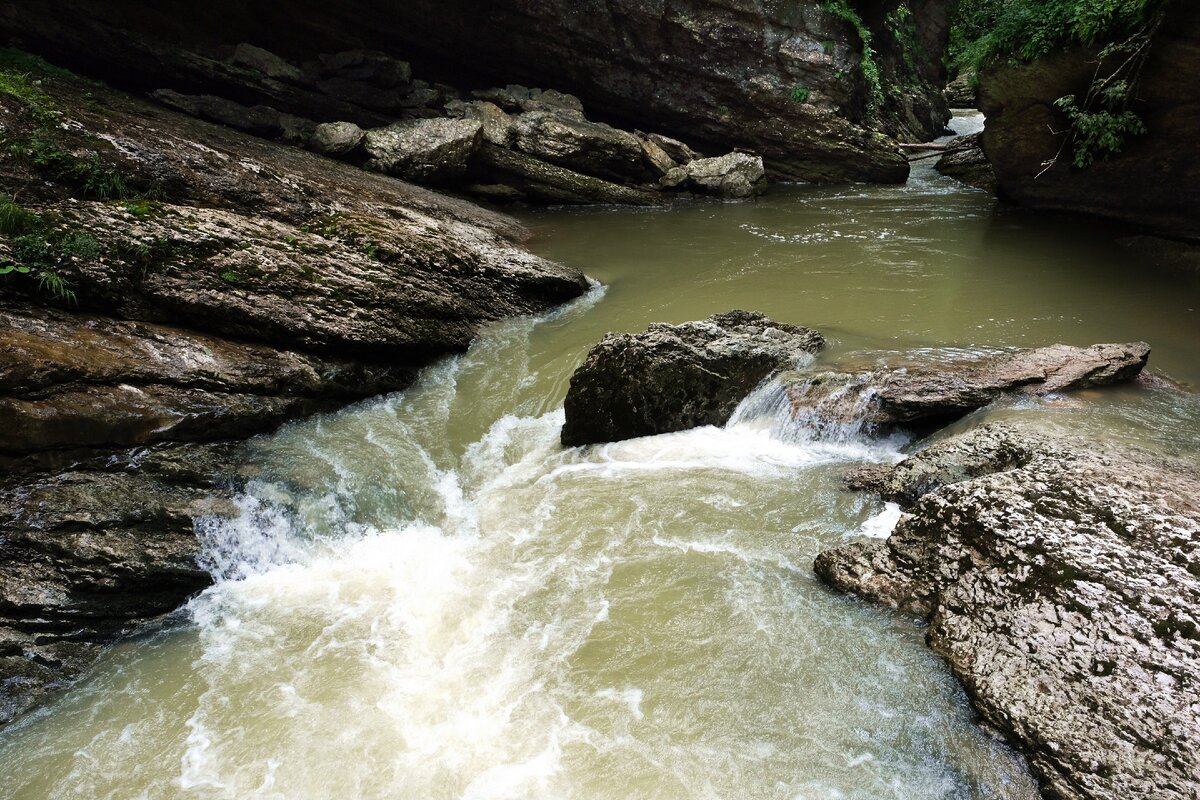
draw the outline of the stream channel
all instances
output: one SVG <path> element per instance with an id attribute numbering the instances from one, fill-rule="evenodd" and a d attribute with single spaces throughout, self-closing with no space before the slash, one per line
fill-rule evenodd
<path id="1" fill-rule="evenodd" d="M 166 628 L 116 645 L 76 688 L 0 733 L 0 798 L 281 798 L 622 798 L 1036 798 L 1022 759 L 977 726 L 963 690 L 924 644 L 921 621 L 832 593 L 811 572 L 818 551 L 857 537 L 886 535 L 899 511 L 841 488 L 841 473 L 864 462 L 896 462 L 913 443 L 902 437 L 870 439 L 852 428 L 814 432 L 784 421 L 740 413 L 729 425 L 581 449 L 561 448 L 562 403 L 573 368 L 602 335 L 744 307 L 818 329 L 831 341 L 818 366 L 869 367 L 901 353 L 948 359 L 1004 347 L 1144 340 L 1154 345 L 1150 368 L 1187 386 L 1200 386 L 1198 278 L 1144 268 L 1099 228 L 1001 207 L 990 195 L 936 174 L 928 159 L 904 186 L 778 186 L 754 203 L 693 202 L 664 209 L 556 209 L 525 213 L 538 253 L 583 269 L 600 283 L 586 297 L 550 315 L 496 324 L 465 355 L 431 366 L 409 390 L 286 427 L 246 448 L 256 476 L 240 498 L 240 519 L 197 523 L 216 584 L 181 609 Z M 1200 450 L 1200 404 L 1195 395 L 1156 385 L 1131 385 L 1047 400 L 1003 402 L 955 425 L 957 431 L 991 418 L 1012 418 L 1194 457 Z"/>

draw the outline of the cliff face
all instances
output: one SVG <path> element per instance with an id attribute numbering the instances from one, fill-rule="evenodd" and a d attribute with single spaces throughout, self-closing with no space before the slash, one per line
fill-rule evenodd
<path id="1" fill-rule="evenodd" d="M 986 72 L 981 78 L 980 107 L 988 119 L 981 143 L 998 176 L 1000 194 L 1022 205 L 1040 209 L 1077 212 L 1137 225 L 1152 231 L 1182 238 L 1200 239 L 1200 86 L 1192 77 L 1200 73 L 1200 5 L 1174 2 L 1150 45 L 1149 56 L 1137 84 L 1133 110 L 1143 119 L 1148 133 L 1127 140 L 1120 154 L 1079 170 L 1072 165 L 1070 141 L 1063 141 L 1070 124 L 1053 101 L 1067 94 L 1083 97 L 1096 74 L 1096 53 L 1080 50 L 1052 55 L 1027 65 L 1005 66 Z"/>
<path id="2" fill-rule="evenodd" d="M 514 0 L 481 5 L 460 0 L 351 0 L 332 6 L 314 1 L 198 4 L 174 1 L 155 4 L 72 0 L 50 7 L 0 9 L 0 31 L 39 52 L 48 53 L 92 73 L 142 89 L 202 89 L 245 102 L 262 102 L 262 88 L 245 83 L 245 71 L 225 66 L 236 44 L 249 42 L 299 63 L 323 53 L 367 47 L 413 62 L 414 72 L 470 90 L 518 82 L 576 93 L 600 117 L 675 136 L 694 146 L 719 152 L 738 146 L 760 153 L 775 176 L 816 181 L 903 181 L 908 166 L 887 136 L 921 140 L 936 135 L 947 117 L 940 60 L 946 33 L 945 0 L 833 0 L 825 3 L 752 0 L 682 0 L 678 2 Z M 303 116 L 378 124 L 394 114 L 356 107 L 358 98 L 332 90 L 323 97 L 283 90 L 271 96 L 273 106 Z M 864 60 L 864 31 L 877 53 Z"/>

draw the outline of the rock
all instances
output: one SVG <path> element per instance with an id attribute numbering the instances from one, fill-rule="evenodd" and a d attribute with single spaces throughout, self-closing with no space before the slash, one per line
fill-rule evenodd
<path id="1" fill-rule="evenodd" d="M 321 154 L 331 156 L 344 156 L 355 150 L 362 142 L 366 133 L 358 126 L 351 122 L 320 123 L 314 130 L 309 142 L 309 148 Z"/>
<path id="2" fill-rule="evenodd" d="M 658 134 L 651 133 L 646 136 L 648 140 L 659 147 L 674 161 L 679 164 L 683 165 L 702 157 L 685 144 L 675 139 Z"/>
<path id="3" fill-rule="evenodd" d="M 544 161 L 584 174 L 618 182 L 643 182 L 651 178 L 643 163 L 641 143 L 635 135 L 606 125 L 563 116 L 553 111 L 530 111 L 515 117 L 515 148 Z"/>
<path id="4" fill-rule="evenodd" d="M 161 103 L 174 109 L 210 121 L 220 123 L 253 135 L 282 140 L 289 143 L 304 143 L 317 127 L 317 123 L 262 105 L 249 107 L 225 98 L 209 95 L 186 95 L 167 89 L 161 89 L 152 93 L 152 97 Z"/>
<path id="5" fill-rule="evenodd" d="M 639 334 L 608 334 L 592 350 L 572 376 L 565 402 L 565 421 L 560 439 L 565 446 L 602 443 L 683 430 L 699 426 L 723 424 L 743 398 L 771 373 L 808 361 L 824 346 L 824 338 L 811 329 L 774 322 L 763 315 L 744 311 L 732 311 L 680 325 L 655 324 Z"/>
<path id="6" fill-rule="evenodd" d="M 508 148 L 513 146 L 517 133 L 515 120 L 494 103 L 483 101 L 476 101 L 463 104 L 463 114 L 466 119 L 477 120 L 482 126 L 482 134 L 484 140 L 498 146 Z"/>
<path id="7" fill-rule="evenodd" d="M 326 75 L 319 86 L 301 85 L 213 59 L 209 53 L 233 47 L 251 31 L 270 30 L 271 48 L 282 54 L 316 53 L 329 42 L 360 40 L 367 19 L 373 46 L 419 60 L 431 74 L 463 74 L 462 53 L 470 53 L 470 72 L 484 80 L 507 81 L 517 74 L 563 93 L 502 100 L 499 93 L 482 97 L 511 112 L 533 109 L 578 113 L 579 103 L 564 99 L 568 91 L 598 118 L 636 120 L 642 126 L 723 153 L 734 147 L 760 153 L 769 171 L 782 178 L 829 182 L 862 181 L 903 182 L 909 167 L 891 137 L 921 142 L 939 134 L 946 119 L 941 58 L 948 31 L 945 0 L 889 0 L 860 10 L 876 54 L 865 62 L 876 66 L 883 82 L 875 89 L 863 66 L 864 44 L 855 25 L 815 0 L 797 4 L 731 4 L 722 0 L 685 0 L 669 4 L 621 2 L 585 8 L 565 0 L 504 0 L 479 13 L 478 3 L 381 0 L 347 0 L 335 7 L 304 0 L 285 8 L 216 0 L 216 5 L 131 6 L 98 0 L 78 0 L 66 19 L 47 5 L 0 6 L 0 27 L 6 38 L 134 87 L 152 72 L 169 88 L 214 87 L 210 92 L 317 120 L 349 120 L 365 128 L 382 126 L 401 113 L 395 101 L 404 96 L 407 109 L 429 109 L 437 87 L 404 95 L 376 83 L 372 75 Z M 797 88 L 810 90 L 805 103 L 794 99 Z"/>
<path id="8" fill-rule="evenodd" d="M 434 119 L 421 119 L 395 123 L 385 128 L 373 129 L 366 132 L 364 148 L 369 157 L 367 168 L 422 183 L 439 183 L 465 175 L 468 161 L 478 148 L 482 138 L 482 124 L 476 120 Z"/>
<path id="9" fill-rule="evenodd" d="M 890 369 L 855 375 L 840 373 L 799 374 L 782 376 L 782 387 L 797 416 L 804 416 L 815 424 L 850 422 L 859 418 L 869 426 L 941 426 L 987 405 L 1008 393 L 1043 395 L 1117 383 L 1137 377 L 1148 360 L 1150 345 L 1139 342 L 1124 344 L 1098 344 L 1084 349 L 1061 344 L 1032 350 L 1020 350 L 981 359 L 904 364 Z"/>
<path id="10" fill-rule="evenodd" d="M 979 134 L 971 134 L 955 139 L 949 144 L 948 148 L 935 164 L 935 169 L 940 173 L 957 179 L 965 183 L 994 193 L 998 187 L 995 172 L 980 145 Z"/>
<path id="11" fill-rule="evenodd" d="M 282 80 L 297 81 L 302 81 L 304 77 L 302 71 L 275 54 L 250 44 L 242 42 L 237 45 L 230 60 L 231 64 L 257 71 L 266 76 Z"/>
<path id="12" fill-rule="evenodd" d="M 385 89 L 392 89 L 406 86 L 412 82 L 412 72 L 409 64 L 378 51 L 357 49 L 330 54 L 322 54 L 318 56 L 319 66 L 323 77 L 363 83 Z"/>
<path id="13" fill-rule="evenodd" d="M 628 205 L 657 205 L 664 201 L 657 193 L 578 173 L 523 153 L 507 150 L 486 142 L 481 147 L 476 160 L 477 167 L 484 172 L 485 182 L 509 186 L 523 197 L 553 203 L 580 204 L 602 203 Z"/>
<path id="14" fill-rule="evenodd" d="M 652 140 L 643 136 L 639 136 L 639 141 L 642 148 L 643 160 L 650 169 L 652 173 L 660 179 L 672 170 L 679 166 L 661 147 Z"/>
<path id="15" fill-rule="evenodd" d="M 982 136 L 983 148 L 996 171 L 1001 196 L 1021 205 L 1041 210 L 1073 212 L 1139 226 L 1153 233 L 1179 239 L 1200 240 L 1200 147 L 1200 83 L 1179 76 L 1200 74 L 1200 3 L 1173 3 L 1149 45 L 1135 90 L 1137 100 L 1132 107 L 1146 126 L 1147 133 L 1127 139 L 1118 155 L 1099 159 L 1082 170 L 1073 165 L 1073 143 L 1064 138 L 1071 125 L 1054 101 L 1066 95 L 1084 97 L 1097 73 L 1097 52 L 1093 49 L 1058 51 L 1023 66 L 1001 63 L 981 75 L 979 108 L 987 115 L 987 126 Z M 1124 60 L 1114 55 L 1103 62 L 1108 70 Z"/>
<path id="16" fill-rule="evenodd" d="M 960 74 L 947 85 L 945 91 L 946 99 L 951 108 L 959 108 L 972 109 L 977 108 L 977 96 L 978 76 L 973 72 L 968 71 Z"/>
<path id="17" fill-rule="evenodd" d="M 814 566 L 818 574 L 835 588 L 931 618 L 926 641 L 947 660 L 985 722 L 1023 750 L 1047 797 L 1111 800 L 1139 797 L 1183 800 L 1200 794 L 1200 639 L 1200 505 L 1200 486 L 1194 464 L 1170 461 L 1144 452 L 1109 452 L 1089 443 L 1003 425 L 989 425 L 936 444 L 866 481 L 911 506 L 888 540 L 852 543 L 820 554 Z"/>
<path id="18" fill-rule="evenodd" d="M 677 189 L 687 182 L 688 178 L 688 173 L 685 167 L 673 167 L 666 172 L 659 180 L 658 184 L 661 189 Z"/>
<path id="19" fill-rule="evenodd" d="M 751 197 L 765 190 L 765 172 L 761 157 L 747 153 L 735 152 L 719 157 L 693 160 L 684 167 L 689 183 L 693 186 L 706 193 L 728 198 L 744 198 Z"/>

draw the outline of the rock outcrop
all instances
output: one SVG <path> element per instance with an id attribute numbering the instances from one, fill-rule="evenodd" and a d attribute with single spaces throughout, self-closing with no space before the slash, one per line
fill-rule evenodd
<path id="1" fill-rule="evenodd" d="M 524 231 L 510 218 L 372 172 L 200 121 L 82 80 L 30 58 L 7 53 L 1 58 L 0 121 L 5 137 L 0 166 L 4 227 L 0 245 L 0 503 L 0 723 L 82 671 L 108 641 L 173 608 L 210 580 L 198 565 L 193 516 L 235 512 L 223 498 L 241 439 L 271 430 L 279 423 L 410 384 L 418 368 L 447 353 L 463 351 L 483 324 L 508 316 L 538 312 L 580 295 L 588 285 L 583 275 L 535 257 L 517 244 Z M 286 63 L 243 49 L 239 55 L 284 76 Z M 350 128 L 329 140 L 355 138 Z"/>
<path id="2" fill-rule="evenodd" d="M 1176 238 L 1200 240 L 1200 150 L 1195 146 L 1200 137 L 1200 85 L 1179 76 L 1200 74 L 1200 4 L 1171 2 L 1166 10 L 1166 18 L 1147 48 L 1148 57 L 1140 72 L 1131 109 L 1143 120 L 1147 133 L 1127 139 L 1119 153 L 1078 170 L 1072 163 L 1073 145 L 1069 138 L 1070 123 L 1054 101 L 1069 94 L 1082 98 L 1097 75 L 1097 52 L 1088 50 L 1057 52 L 1028 64 L 992 68 L 981 75 L 980 108 L 988 117 L 982 139 L 983 148 L 996 171 L 1001 195 L 1019 204 L 1038 209 L 1075 212 L 1134 225 Z M 1108 70 L 1125 59 L 1115 56 L 1104 61 Z"/>
<path id="3" fill-rule="evenodd" d="M 1082 442 L 1004 425 L 990 425 L 932 445 L 899 465 L 852 475 L 852 484 L 909 506 L 891 538 L 853 543 L 820 554 L 815 571 L 835 588 L 930 618 L 927 640 L 931 648 L 946 658 L 984 720 L 1025 752 L 1046 796 L 1072 800 L 1189 799 L 1200 794 L 1200 564 L 1200 487 L 1194 464 L 1177 463 L 1144 453 L 1112 453 Z"/>
<path id="4" fill-rule="evenodd" d="M 614 441 L 724 423 L 742 399 L 769 374 L 808 360 L 825 345 L 821 335 L 810 329 L 775 322 L 758 313 L 733 311 L 680 325 L 656 324 L 639 334 L 610 334 L 594 347 L 572 377 L 565 402 L 565 421 L 561 436 L 564 445 L 573 446 Z"/>
<path id="5" fill-rule="evenodd" d="M 0 31 L 33 49 L 127 86 L 225 97 L 248 108 L 264 105 L 305 120 L 351 122 L 365 128 L 440 112 L 444 104 L 467 99 L 449 86 L 503 86 L 520 81 L 576 94 L 603 120 L 664 132 L 717 156 L 736 148 L 762 154 L 772 175 L 815 181 L 904 181 L 909 168 L 889 137 L 924 140 L 939 133 L 947 117 L 940 57 L 947 33 L 945 0 L 868 0 L 864 2 L 728 3 L 698 0 L 666 5 L 627 2 L 599 6 L 518 0 L 490 4 L 485 12 L 462 0 L 438 3 L 353 0 L 332 6 L 314 1 L 211 4 L 203 8 L 177 0 L 153 5 L 72 0 L 67 7 L 0 8 Z M 501 95 L 483 98 L 510 113 L 530 113 L 545 98 L 516 96 L 511 106 Z M 435 80 L 414 79 L 409 61 Z"/>
<path id="6" fill-rule="evenodd" d="M 831 372 L 788 374 L 780 377 L 780 391 L 785 394 L 795 414 L 815 425 L 846 423 L 856 419 L 874 428 L 901 426 L 921 428 L 939 427 L 1010 394 L 1043 395 L 1117 383 L 1137 377 L 1149 358 L 1150 345 L 1140 343 L 1100 344 L 1085 348 L 1060 345 L 1028 350 L 1019 350 L 975 360 L 899 363 L 888 369 L 855 374 Z"/>

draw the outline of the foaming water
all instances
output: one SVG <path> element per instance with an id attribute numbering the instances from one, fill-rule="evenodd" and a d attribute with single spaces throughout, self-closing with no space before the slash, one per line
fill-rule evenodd
<path id="1" fill-rule="evenodd" d="M 810 571 L 819 550 L 857 538 L 887 536 L 900 509 L 841 489 L 841 475 L 852 465 L 895 462 L 912 442 L 875 437 L 863 422 L 870 381 L 817 382 L 827 370 L 858 373 L 909 354 L 926 359 L 971 357 L 1008 346 L 1147 338 L 1155 347 L 1154 362 L 1192 381 L 1193 302 L 1173 279 L 1130 281 L 1128 266 L 1093 242 L 996 212 L 988 196 L 923 171 L 906 187 L 792 187 L 749 204 L 696 204 L 665 211 L 610 209 L 547 212 L 534 218 L 550 257 L 577 264 L 607 284 L 556 314 L 495 325 L 466 354 L 430 367 L 411 389 L 294 425 L 250 444 L 239 517 L 198 520 L 206 566 L 217 580 L 162 631 L 115 646 L 82 683 L 51 706 L 0 731 L 0 798 L 691 798 L 1034 798 L 1034 789 L 1020 759 L 976 728 L 961 689 L 923 643 L 919 622 L 828 592 Z M 798 381 L 763 383 L 726 425 L 581 449 L 563 449 L 558 440 L 567 381 L 589 347 L 606 332 L 748 307 L 824 331 L 831 350 Z M 1193 396 L 1159 387 L 1134 388 L 996 405 L 958 424 L 1013 417 L 1186 454 L 1200 452 L 1200 407 Z M 805 404 L 836 396 L 840 415 L 805 416 Z M 1135 285 L 1155 311 L 1128 306 Z"/>

